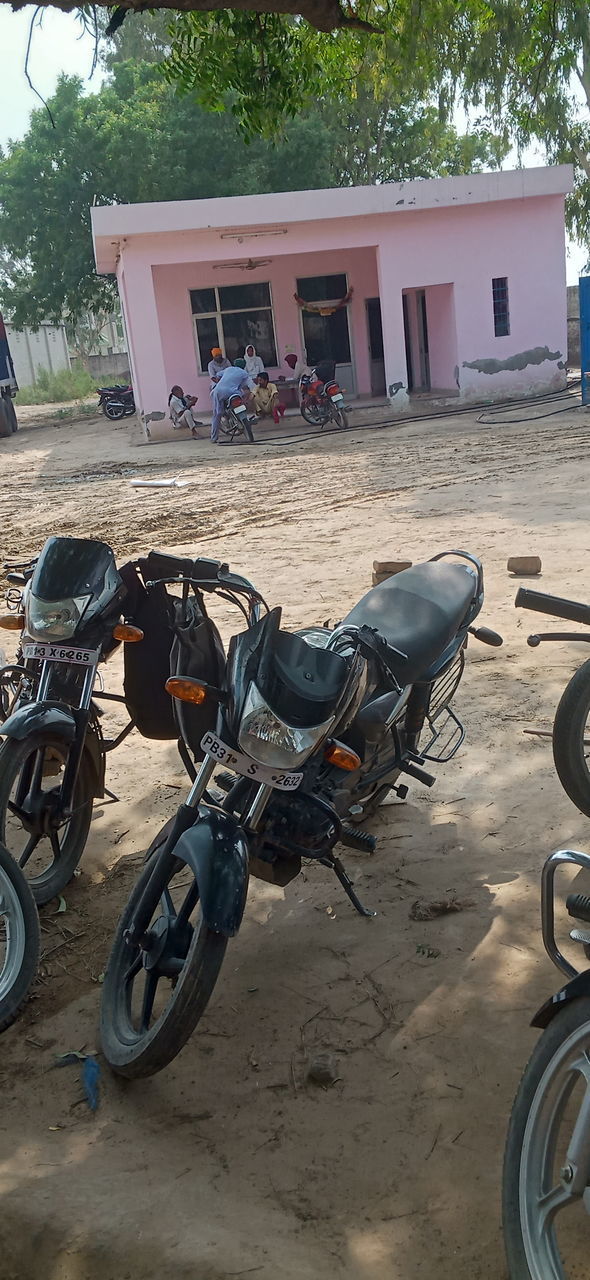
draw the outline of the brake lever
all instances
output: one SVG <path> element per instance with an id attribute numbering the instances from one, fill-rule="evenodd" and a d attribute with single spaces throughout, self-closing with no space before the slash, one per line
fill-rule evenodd
<path id="1" fill-rule="evenodd" d="M 590 635 L 582 633 L 564 633 L 534 633 L 528 636 L 527 641 L 527 645 L 532 648 L 538 647 L 542 642 L 551 641 L 579 641 L 585 643 L 590 643 Z"/>

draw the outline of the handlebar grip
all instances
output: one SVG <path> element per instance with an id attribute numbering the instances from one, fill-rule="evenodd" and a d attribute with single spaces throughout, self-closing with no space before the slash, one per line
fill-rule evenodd
<path id="1" fill-rule="evenodd" d="M 590 606 L 525 588 L 519 588 L 515 600 L 515 606 L 580 623 L 590 626 Z"/>

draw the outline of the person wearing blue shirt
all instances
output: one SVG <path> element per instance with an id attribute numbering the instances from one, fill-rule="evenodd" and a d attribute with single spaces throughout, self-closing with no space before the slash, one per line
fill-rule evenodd
<path id="1" fill-rule="evenodd" d="M 244 358 L 238 358 L 231 367 L 225 370 L 212 392 L 213 415 L 211 425 L 211 441 L 218 444 L 219 427 L 228 399 L 233 395 L 241 393 L 246 401 L 250 400 L 249 378 L 245 368 L 245 362 Z"/>

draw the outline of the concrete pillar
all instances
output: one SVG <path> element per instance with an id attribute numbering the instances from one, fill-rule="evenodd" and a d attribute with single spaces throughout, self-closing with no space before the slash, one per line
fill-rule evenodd
<path id="1" fill-rule="evenodd" d="M 126 254 L 121 262 L 118 274 L 121 303 L 129 342 L 129 355 L 137 410 L 141 417 L 147 438 L 152 438 L 151 424 L 162 423 L 168 418 L 168 396 L 158 316 L 151 267 L 134 259 L 133 254 Z"/>
<path id="2" fill-rule="evenodd" d="M 402 285 L 399 269 L 399 259 L 396 253 L 395 241 L 393 237 L 391 241 L 377 247 L 377 262 L 383 333 L 386 392 L 394 410 L 401 413 L 407 409 L 409 405 L 402 299 Z"/>

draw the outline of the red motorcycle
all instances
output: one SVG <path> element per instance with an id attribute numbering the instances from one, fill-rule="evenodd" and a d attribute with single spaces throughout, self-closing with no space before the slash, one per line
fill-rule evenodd
<path id="1" fill-rule="evenodd" d="M 329 422 L 334 422 L 337 428 L 344 429 L 348 427 L 348 411 L 344 403 L 344 397 L 340 388 L 334 377 L 335 367 L 333 363 L 326 361 L 315 366 L 311 373 L 301 375 L 299 386 L 300 412 L 306 422 L 321 429 Z"/>

